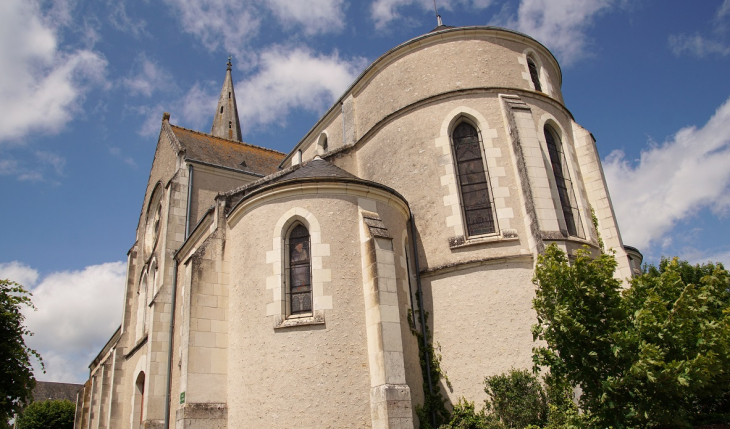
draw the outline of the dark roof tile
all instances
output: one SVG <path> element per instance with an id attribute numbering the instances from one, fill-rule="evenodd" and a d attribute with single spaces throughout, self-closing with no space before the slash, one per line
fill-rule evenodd
<path id="1" fill-rule="evenodd" d="M 262 176 L 272 174 L 278 170 L 278 166 L 284 158 L 285 154 L 277 151 L 245 143 L 225 139 L 202 133 L 177 126 L 171 125 L 172 130 L 185 151 L 186 159 Z"/>

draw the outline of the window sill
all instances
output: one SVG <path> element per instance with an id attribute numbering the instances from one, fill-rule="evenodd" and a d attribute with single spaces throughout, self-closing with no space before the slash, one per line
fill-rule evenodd
<path id="1" fill-rule="evenodd" d="M 503 242 L 516 241 L 520 240 L 515 229 L 508 229 L 506 230 L 502 230 L 500 234 L 494 234 L 486 236 L 467 238 L 463 236 L 453 237 L 449 238 L 449 245 L 450 249 L 457 249 L 475 245 Z"/>
<path id="2" fill-rule="evenodd" d="M 324 314 L 320 314 L 321 312 L 317 311 L 313 316 L 283 318 L 277 318 L 276 325 L 275 323 L 274 329 L 282 329 L 294 327 L 316 325 L 324 325 L 325 321 Z"/>

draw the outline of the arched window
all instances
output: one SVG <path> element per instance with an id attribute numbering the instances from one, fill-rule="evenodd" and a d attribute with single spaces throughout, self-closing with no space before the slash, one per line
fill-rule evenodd
<path id="1" fill-rule="evenodd" d="M 564 217 L 567 231 L 569 236 L 583 236 L 583 230 L 581 224 L 579 212 L 574 191 L 561 141 L 557 134 L 551 127 L 546 125 L 544 128 L 544 134 L 547 145 L 552 167 Z"/>
<path id="2" fill-rule="evenodd" d="M 540 83 L 538 69 L 533 59 L 528 56 L 527 61 L 529 72 L 536 91 L 542 92 L 541 84 Z"/>
<path id="3" fill-rule="evenodd" d="M 133 421 L 132 426 L 136 429 L 142 427 L 144 417 L 145 383 L 145 372 L 140 372 L 135 382 L 135 386 L 133 404 Z"/>
<path id="4" fill-rule="evenodd" d="M 304 225 L 297 223 L 290 231 L 287 241 L 287 278 L 288 282 L 287 293 L 287 302 L 289 309 L 288 314 L 293 316 L 307 314 L 312 312 L 311 254 L 310 249 L 310 236 L 308 230 Z"/>
<path id="5" fill-rule="evenodd" d="M 137 293 L 137 307 L 136 330 L 136 339 L 141 339 L 146 331 L 146 318 L 147 298 L 148 276 L 146 272 L 140 280 L 140 281 Z"/>
<path id="6" fill-rule="evenodd" d="M 453 129 L 452 137 L 453 149 L 457 171 L 458 181 L 468 236 L 473 236 L 494 233 L 496 230 L 488 181 L 480 143 L 479 134 L 475 127 L 466 122 L 462 122 Z"/>

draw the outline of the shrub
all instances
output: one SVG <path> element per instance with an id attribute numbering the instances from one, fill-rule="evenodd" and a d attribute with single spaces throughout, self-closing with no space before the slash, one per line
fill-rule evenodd
<path id="1" fill-rule="evenodd" d="M 73 429 L 75 410 L 75 405 L 71 402 L 67 400 L 48 400 L 31 403 L 17 418 L 17 429 Z"/>

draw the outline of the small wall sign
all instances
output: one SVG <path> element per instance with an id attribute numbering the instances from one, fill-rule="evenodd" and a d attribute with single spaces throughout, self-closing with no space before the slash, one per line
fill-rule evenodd
<path id="1" fill-rule="evenodd" d="M 180 404 L 186 403 L 185 402 L 185 392 L 181 392 L 180 395 Z"/>

